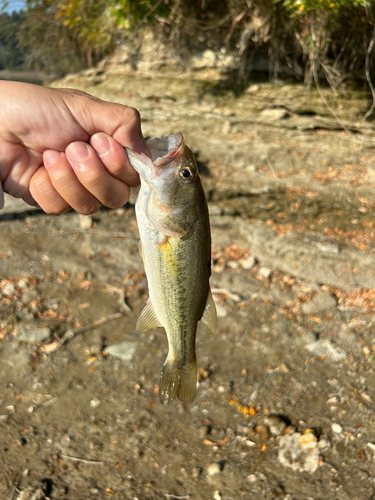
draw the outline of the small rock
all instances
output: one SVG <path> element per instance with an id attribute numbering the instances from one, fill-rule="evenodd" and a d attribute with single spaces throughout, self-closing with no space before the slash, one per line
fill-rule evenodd
<path id="1" fill-rule="evenodd" d="M 337 301 L 334 296 L 329 293 L 325 292 L 320 292 L 314 296 L 312 300 L 307 302 L 303 303 L 301 309 L 302 313 L 307 315 L 310 314 L 316 314 L 332 308 L 336 307 Z"/>
<path id="2" fill-rule="evenodd" d="M 253 483 L 257 481 L 257 476 L 255 474 L 251 474 L 247 476 L 246 479 L 247 482 Z"/>
<path id="3" fill-rule="evenodd" d="M 367 446 L 374 454 L 375 456 L 375 443 L 371 442 L 370 442 L 366 444 L 368 445 Z"/>
<path id="4" fill-rule="evenodd" d="M 261 441 L 266 441 L 269 437 L 269 432 L 265 424 L 258 424 L 255 429 L 256 434 L 257 433 L 260 440 Z"/>
<path id="5" fill-rule="evenodd" d="M 218 319 L 219 318 L 223 318 L 227 316 L 228 316 L 228 311 L 226 307 L 219 302 L 215 302 L 217 314 Z"/>
<path id="6" fill-rule="evenodd" d="M 324 439 L 320 439 L 318 445 L 320 451 L 326 451 L 330 448 L 331 444 L 329 440 L 322 438 Z"/>
<path id="7" fill-rule="evenodd" d="M 221 494 L 219 490 L 218 490 L 214 492 L 213 497 L 214 500 L 221 500 L 222 498 Z"/>
<path id="8" fill-rule="evenodd" d="M 20 326 L 15 329 L 15 331 L 17 338 L 20 342 L 30 343 L 30 344 L 42 342 L 50 337 L 51 331 L 49 328 L 40 328 L 32 326 Z"/>
<path id="9" fill-rule="evenodd" d="M 325 355 L 334 361 L 340 361 L 346 358 L 346 353 L 340 348 L 335 346 L 327 339 L 319 339 L 316 341 L 306 345 L 305 347 L 309 352 L 315 356 Z"/>
<path id="10" fill-rule="evenodd" d="M 303 472 L 303 471 L 312 473 L 316 471 L 319 465 L 319 456 L 318 441 L 316 437 L 310 432 L 302 435 L 297 432 L 282 437 L 280 441 L 280 445 L 278 457 L 280 463 L 286 467 L 292 468 L 294 471 Z"/>
<path id="11" fill-rule="evenodd" d="M 232 124 L 230 120 L 226 120 L 223 125 L 222 128 L 222 133 L 226 135 L 230 133 Z"/>
<path id="12" fill-rule="evenodd" d="M 93 408 L 93 409 L 98 407 L 99 405 L 100 407 L 101 401 L 99 399 L 95 398 L 90 401 L 90 407 Z"/>
<path id="13" fill-rule="evenodd" d="M 2 295 L 6 297 L 9 297 L 15 294 L 16 292 L 16 290 L 14 284 L 9 282 L 4 285 L 1 290 Z"/>
<path id="14" fill-rule="evenodd" d="M 338 254 L 340 250 L 338 245 L 330 242 L 317 242 L 317 245 L 320 250 L 324 253 L 331 253 Z"/>
<path id="15" fill-rule="evenodd" d="M 278 120 L 288 118 L 289 114 L 287 110 L 283 108 L 272 108 L 274 109 L 267 108 L 269 109 L 264 109 L 260 114 L 258 118 L 263 121 L 276 121 Z"/>
<path id="16" fill-rule="evenodd" d="M 17 288 L 23 289 L 28 287 L 28 280 L 24 278 L 21 278 L 17 283 Z"/>
<path id="17" fill-rule="evenodd" d="M 236 261 L 231 260 L 227 262 L 227 266 L 232 269 L 238 269 L 240 264 L 238 263 L 240 262 Z"/>
<path id="18" fill-rule="evenodd" d="M 237 433 L 244 436 L 248 435 L 249 431 L 249 428 L 247 426 L 237 425 Z"/>
<path id="19" fill-rule="evenodd" d="M 44 485 L 40 483 L 39 484 L 32 486 L 30 486 L 21 491 L 17 497 L 16 496 L 16 500 L 42 500 L 46 498 L 45 493 L 45 485 Z"/>
<path id="20" fill-rule="evenodd" d="M 277 436 L 281 435 L 286 427 L 286 423 L 279 417 L 275 415 L 269 415 L 264 418 L 265 425 L 266 424 L 267 425 L 269 429 L 272 436 Z"/>
<path id="21" fill-rule="evenodd" d="M 212 476 L 220 472 L 221 472 L 222 469 L 220 463 L 215 462 L 215 463 L 210 464 L 207 468 L 207 475 Z"/>
<path id="22" fill-rule="evenodd" d="M 195 479 L 199 477 L 202 473 L 202 469 L 199 467 L 194 467 L 192 470 L 191 475 L 192 479 Z"/>
<path id="23" fill-rule="evenodd" d="M 248 270 L 252 269 L 254 266 L 256 262 L 256 259 L 252 256 L 250 256 L 246 259 L 240 260 L 239 262 L 242 266 L 243 269 Z"/>
<path id="24" fill-rule="evenodd" d="M 247 439 L 246 438 L 245 443 L 248 447 L 255 447 L 256 445 L 257 444 L 253 441 L 249 439 Z"/>
<path id="25" fill-rule="evenodd" d="M 271 274 L 272 270 L 270 268 L 264 267 L 260 267 L 258 273 L 261 276 L 265 278 L 269 278 Z"/>
<path id="26" fill-rule="evenodd" d="M 259 91 L 260 90 L 260 86 L 257 84 L 253 84 L 251 85 L 246 89 L 246 93 L 255 93 Z"/>
<path id="27" fill-rule="evenodd" d="M 333 423 L 331 426 L 332 431 L 336 434 L 342 434 L 343 432 L 343 428 L 340 424 L 336 423 Z"/>
<path id="28" fill-rule="evenodd" d="M 92 227 L 93 221 L 91 217 L 87 215 L 79 214 L 79 225 L 81 229 L 86 230 L 84 229 L 89 229 Z"/>
<path id="29" fill-rule="evenodd" d="M 112 356 L 120 359 L 124 361 L 128 361 L 132 360 L 138 345 L 138 342 L 126 342 L 108 346 L 105 350 L 106 353 Z"/>

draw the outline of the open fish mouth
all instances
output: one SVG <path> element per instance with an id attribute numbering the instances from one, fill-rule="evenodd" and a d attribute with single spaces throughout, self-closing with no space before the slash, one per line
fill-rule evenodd
<path id="1" fill-rule="evenodd" d="M 152 175 L 158 176 L 161 173 L 157 170 L 163 167 L 178 159 L 182 153 L 184 148 L 184 141 L 182 133 L 177 133 L 166 137 L 147 140 L 146 143 L 151 153 L 151 159 L 143 153 L 140 154 L 125 148 L 131 164 L 136 171 L 147 180 Z"/>

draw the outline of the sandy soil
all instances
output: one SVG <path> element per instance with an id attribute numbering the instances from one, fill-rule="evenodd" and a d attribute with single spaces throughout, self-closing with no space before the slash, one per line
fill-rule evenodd
<path id="1" fill-rule="evenodd" d="M 158 380 L 168 347 L 163 329 L 135 335 L 135 324 L 147 297 L 147 287 L 140 256 L 134 209 L 135 191 L 129 204 L 121 210 L 102 210 L 89 218 L 70 213 L 55 218 L 8 199 L 0 220 L 0 499 L 69 500 L 97 499 L 282 499 L 286 500 L 329 499 L 371 499 L 375 494 L 374 360 L 375 354 L 374 156 L 373 128 L 358 122 L 368 104 L 358 93 L 330 100 L 348 129 L 344 133 L 315 93 L 307 94 L 301 86 L 254 84 L 239 97 L 214 82 L 118 72 L 91 71 L 55 84 L 76 87 L 104 98 L 133 105 L 141 111 L 146 136 L 160 136 L 181 131 L 198 158 L 209 202 L 213 237 L 213 273 L 211 282 L 219 309 L 220 331 L 216 343 L 206 332 L 198 330 L 197 349 L 199 370 L 195 403 L 162 405 L 158 402 Z"/>

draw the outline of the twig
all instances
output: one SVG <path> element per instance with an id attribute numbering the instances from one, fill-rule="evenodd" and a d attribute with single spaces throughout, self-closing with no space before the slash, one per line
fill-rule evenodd
<path id="1" fill-rule="evenodd" d="M 47 401 L 40 406 L 42 407 L 46 407 L 51 405 L 58 401 L 59 398 L 57 397 L 56 397 L 52 398 L 53 399 Z"/>
<path id="2" fill-rule="evenodd" d="M 242 299 L 240 295 L 238 294 L 236 294 L 224 288 L 212 288 L 211 293 L 217 295 L 225 295 L 226 297 L 231 299 L 235 301 L 236 302 L 240 302 Z"/>
<path id="3" fill-rule="evenodd" d="M 176 500 L 190 500 L 191 496 L 189 495 L 185 495 L 181 496 L 172 494 L 166 494 L 168 493 L 164 494 L 167 499 Z"/>
<path id="4" fill-rule="evenodd" d="M 365 69 L 366 77 L 368 83 L 370 88 L 373 100 L 372 104 L 370 108 L 367 112 L 362 119 L 362 121 L 365 121 L 372 113 L 375 107 L 375 91 L 371 78 L 369 69 L 370 57 L 375 41 L 375 27 L 374 29 L 371 40 L 366 53 Z"/>
<path id="5" fill-rule="evenodd" d="M 77 462 L 79 462 L 87 464 L 93 464 L 98 465 L 106 463 L 102 461 L 101 461 L 85 459 L 84 458 L 76 457 L 68 455 L 61 453 L 59 453 L 59 457 L 64 458 Z"/>
<path id="6" fill-rule="evenodd" d="M 116 313 L 104 318 L 102 318 L 89 325 L 67 331 L 59 341 L 54 343 L 43 346 L 42 350 L 47 353 L 50 354 L 57 351 L 64 343 L 76 335 L 82 333 L 95 329 L 97 327 L 119 318 L 123 317 L 123 313 Z"/>
<path id="7" fill-rule="evenodd" d="M 107 283 L 104 283 L 105 289 L 111 292 L 118 294 L 120 298 L 120 306 L 127 312 L 131 312 L 131 308 L 126 304 L 126 300 L 125 293 L 119 288 L 114 286 Z"/>

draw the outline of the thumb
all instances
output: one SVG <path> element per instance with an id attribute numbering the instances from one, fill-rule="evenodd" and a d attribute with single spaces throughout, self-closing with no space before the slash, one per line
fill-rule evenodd
<path id="1" fill-rule="evenodd" d="M 139 111 L 132 107 L 127 106 L 102 100 L 80 91 L 73 91 L 73 93 L 68 92 L 67 96 L 68 98 L 66 103 L 74 117 L 90 136 L 98 132 L 103 132 L 111 136 L 120 144 L 138 153 L 143 153 L 150 157 L 151 155 L 141 131 L 141 119 Z"/>

